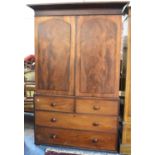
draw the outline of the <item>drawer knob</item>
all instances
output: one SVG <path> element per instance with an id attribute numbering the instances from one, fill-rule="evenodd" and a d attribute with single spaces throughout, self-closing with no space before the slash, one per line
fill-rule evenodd
<path id="1" fill-rule="evenodd" d="M 38 102 L 41 100 L 37 99 L 35 100 Z"/>
<path id="2" fill-rule="evenodd" d="M 99 110 L 100 108 L 100 106 L 94 105 L 93 108 L 95 110 Z"/>
<path id="3" fill-rule="evenodd" d="M 56 122 L 56 118 L 52 118 L 51 121 L 52 122 Z"/>
<path id="4" fill-rule="evenodd" d="M 52 139 L 56 139 L 58 137 L 54 134 L 51 134 L 50 137 Z"/>
<path id="5" fill-rule="evenodd" d="M 93 126 L 99 126 L 99 123 L 95 122 L 93 122 Z"/>
<path id="6" fill-rule="evenodd" d="M 56 106 L 56 104 L 57 103 L 53 102 L 51 104 L 52 107 Z"/>
<path id="7" fill-rule="evenodd" d="M 93 143 L 97 143 L 98 141 L 97 137 L 96 139 L 95 137 L 92 141 Z"/>

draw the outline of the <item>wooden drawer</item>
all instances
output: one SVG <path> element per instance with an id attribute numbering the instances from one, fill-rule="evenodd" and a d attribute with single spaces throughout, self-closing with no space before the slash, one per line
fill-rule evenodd
<path id="1" fill-rule="evenodd" d="M 70 146 L 87 148 L 92 149 L 98 149 L 96 150 L 102 149 L 107 150 L 111 150 L 115 151 L 116 149 L 117 134 L 111 134 L 99 132 L 91 132 L 75 130 L 57 129 L 41 127 L 36 127 L 35 133 L 36 131 L 36 136 L 35 143 L 38 144 L 48 144 L 46 145 L 56 144 Z"/>
<path id="2" fill-rule="evenodd" d="M 66 98 L 54 97 L 36 96 L 35 99 L 35 109 L 38 110 L 44 110 L 53 111 L 68 112 L 73 112 L 74 110 L 74 99 L 70 98 Z"/>
<path id="3" fill-rule="evenodd" d="M 55 127 L 69 129 L 78 129 L 82 130 L 99 131 L 111 132 L 116 133 L 117 131 L 117 126 L 118 120 L 117 122 L 117 117 L 113 117 L 94 115 L 78 114 L 64 113 L 52 112 L 36 111 L 36 118 L 35 116 L 36 121 L 36 125 L 51 127 Z"/>
<path id="4" fill-rule="evenodd" d="M 102 100 L 99 99 L 95 100 L 81 99 L 77 99 L 76 102 L 76 112 L 79 113 L 88 113 L 97 114 L 112 115 L 118 115 L 118 106 L 119 108 L 118 103 L 120 102 L 116 101 Z"/>

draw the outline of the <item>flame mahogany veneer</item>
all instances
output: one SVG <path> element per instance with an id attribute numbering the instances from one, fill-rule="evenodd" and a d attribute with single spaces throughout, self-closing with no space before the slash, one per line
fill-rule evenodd
<path id="1" fill-rule="evenodd" d="M 94 3 L 62 4 L 28 5 L 35 10 L 35 46 L 36 66 L 35 70 L 36 76 L 35 113 L 35 143 L 37 144 L 62 145 L 91 149 L 114 151 L 117 151 L 118 145 L 118 125 L 119 103 L 119 80 L 120 60 L 122 19 L 122 9 L 128 2 L 116 3 Z"/>

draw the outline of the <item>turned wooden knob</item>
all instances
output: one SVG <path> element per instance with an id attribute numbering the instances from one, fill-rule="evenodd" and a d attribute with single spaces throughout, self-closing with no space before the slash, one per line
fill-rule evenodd
<path id="1" fill-rule="evenodd" d="M 56 122 L 56 118 L 52 118 L 51 121 L 52 122 Z"/>
<path id="2" fill-rule="evenodd" d="M 98 141 L 97 137 L 96 139 L 95 137 L 92 141 L 93 143 L 97 143 Z"/>
<path id="3" fill-rule="evenodd" d="M 56 106 L 56 104 L 57 103 L 53 102 L 51 104 L 52 107 Z"/>
<path id="4" fill-rule="evenodd" d="M 40 101 L 37 97 L 36 101 L 39 102 Z"/>
<path id="5" fill-rule="evenodd" d="M 95 110 L 99 110 L 100 108 L 100 106 L 96 105 L 94 105 L 93 108 Z"/>
<path id="6" fill-rule="evenodd" d="M 58 137 L 54 134 L 52 134 L 51 133 L 50 138 L 55 139 Z"/>
<path id="7" fill-rule="evenodd" d="M 93 122 L 93 126 L 99 126 L 99 123 L 97 122 Z"/>

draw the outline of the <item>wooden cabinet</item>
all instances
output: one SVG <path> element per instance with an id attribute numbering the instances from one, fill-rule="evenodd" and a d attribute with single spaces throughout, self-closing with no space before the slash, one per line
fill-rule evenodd
<path id="1" fill-rule="evenodd" d="M 107 3 L 63 4 L 41 5 L 30 5 L 35 11 L 35 38 L 36 60 L 36 83 L 35 106 L 35 144 L 65 145 L 83 148 L 116 151 L 118 147 L 118 125 L 119 103 L 119 78 L 120 60 L 122 19 L 122 9 L 126 3 Z"/>

